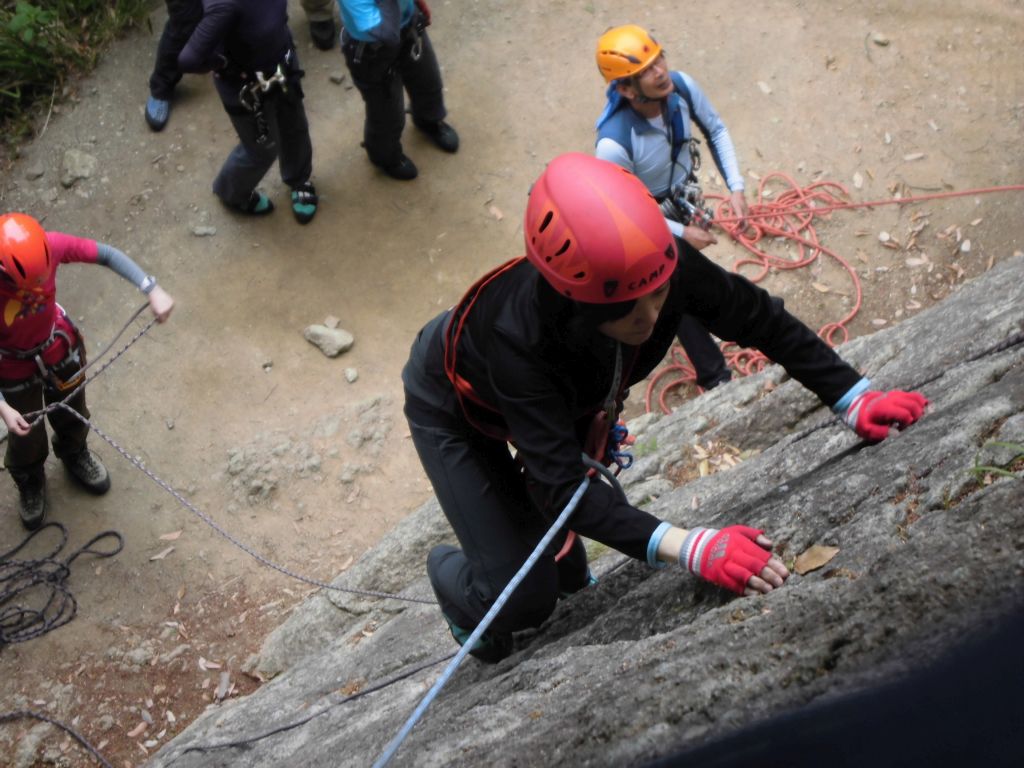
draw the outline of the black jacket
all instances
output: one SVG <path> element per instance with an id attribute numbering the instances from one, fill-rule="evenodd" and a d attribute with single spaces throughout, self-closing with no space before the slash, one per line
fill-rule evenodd
<path id="1" fill-rule="evenodd" d="M 442 314 L 421 331 L 403 375 L 407 393 L 406 415 L 422 423 L 431 423 L 435 416 L 502 425 L 524 461 L 534 500 L 548 519 L 557 516 L 585 475 L 580 451 L 591 417 L 602 408 L 613 381 L 616 342 L 595 330 L 575 327 L 571 307 L 562 300 L 551 301 L 539 286 L 542 279 L 535 268 L 525 260 L 491 283 L 482 293 L 469 317 L 457 351 L 457 370 L 497 413 L 470 406 L 470 420 L 466 420 L 443 369 L 443 332 L 449 312 Z M 623 346 L 624 386 L 641 381 L 660 363 L 671 345 L 683 313 L 698 317 L 717 337 L 758 349 L 831 406 L 862 378 L 801 321 L 786 311 L 782 301 L 740 276 L 724 270 L 684 243 L 670 291 L 651 337 L 639 347 Z M 575 531 L 644 560 L 648 539 L 661 521 L 621 500 L 608 485 L 593 483 L 584 496 L 569 524 Z"/>

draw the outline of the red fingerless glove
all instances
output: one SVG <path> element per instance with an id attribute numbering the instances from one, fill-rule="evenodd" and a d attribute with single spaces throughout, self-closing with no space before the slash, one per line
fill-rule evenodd
<path id="1" fill-rule="evenodd" d="M 888 437 L 890 426 L 901 430 L 920 419 L 928 400 L 917 392 L 906 392 L 897 390 L 887 392 L 873 391 L 866 391 L 856 397 L 848 408 L 844 418 L 845 423 L 863 439 L 873 442 L 879 442 Z"/>
<path id="2" fill-rule="evenodd" d="M 738 594 L 743 594 L 750 576 L 759 574 L 771 556 L 770 552 L 754 541 L 763 531 L 745 526 L 735 525 L 721 529 L 693 528 L 684 541 L 680 554 L 680 564 L 699 577 Z"/>

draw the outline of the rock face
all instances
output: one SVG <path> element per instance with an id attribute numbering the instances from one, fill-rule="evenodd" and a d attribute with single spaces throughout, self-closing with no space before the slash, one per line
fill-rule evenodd
<path id="1" fill-rule="evenodd" d="M 728 733 L 744 724 L 818 700 L 900 677 L 1008 610 L 1019 609 L 1024 595 L 1024 474 L 1017 450 L 991 443 L 1024 443 L 1024 263 L 1017 257 L 1000 265 L 935 308 L 897 326 L 846 345 L 841 354 L 883 388 L 920 389 L 932 401 L 919 424 L 877 446 L 866 446 L 832 418 L 816 399 L 777 369 L 715 389 L 666 417 L 644 421 L 635 451 L 641 457 L 623 477 L 628 494 L 655 514 L 684 526 L 742 523 L 766 529 L 787 563 L 815 543 L 839 548 L 838 554 L 822 568 L 790 579 L 786 587 L 762 598 L 736 598 L 670 567 L 656 571 L 608 550 L 592 559 L 600 583 L 562 602 L 540 631 L 517 634 L 515 655 L 493 667 L 466 660 L 395 755 L 394 766 L 633 766 Z M 324 591 L 314 596 L 270 637 L 250 668 L 273 679 L 250 697 L 217 705 L 156 755 L 153 766 L 366 766 L 378 758 L 444 667 L 435 661 L 456 649 L 434 605 Z M 381 544 L 335 582 L 336 586 L 432 599 L 422 566 L 428 548 L 453 536 L 432 502 L 414 513 Z M 693 473 L 695 438 L 707 453 L 727 444 L 742 451 L 736 465 L 677 487 L 674 481 Z M 210 748 L 302 722 L 291 728 L 238 747 Z M 998 466 L 1012 475 L 975 470 L 975 465 Z"/>

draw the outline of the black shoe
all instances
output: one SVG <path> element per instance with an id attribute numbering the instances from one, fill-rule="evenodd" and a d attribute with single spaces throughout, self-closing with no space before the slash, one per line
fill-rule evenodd
<path id="1" fill-rule="evenodd" d="M 96 495 L 101 495 L 107 492 L 111 486 L 109 474 L 105 467 L 96 455 L 87 448 L 72 456 L 60 457 L 65 467 L 75 480 L 86 490 Z"/>
<path id="2" fill-rule="evenodd" d="M 373 163 L 384 172 L 393 178 L 399 180 L 410 180 L 415 179 L 418 175 L 418 170 L 414 163 L 404 153 L 400 153 L 397 159 L 389 163 Z"/>
<path id="3" fill-rule="evenodd" d="M 10 472 L 19 490 L 19 513 L 22 524 L 28 530 L 32 531 L 38 529 L 42 524 L 46 510 L 46 500 L 45 477 L 41 469 L 36 472 L 26 473 Z"/>
<path id="4" fill-rule="evenodd" d="M 433 143 L 445 152 L 454 153 L 459 149 L 459 139 L 458 135 L 452 126 L 442 120 L 435 123 L 424 123 L 413 121 L 417 128 L 433 141 Z"/>
<path id="5" fill-rule="evenodd" d="M 262 216 L 267 215 L 273 212 L 274 206 L 271 200 L 263 193 L 254 189 L 247 203 L 242 206 L 235 209 L 250 216 Z"/>
<path id="6" fill-rule="evenodd" d="M 333 19 L 319 21 L 310 21 L 310 35 L 313 42 L 316 47 L 321 50 L 331 50 L 338 42 L 335 26 Z"/>
<path id="7" fill-rule="evenodd" d="M 721 384 L 731 381 L 732 376 L 730 370 L 727 368 L 719 372 L 714 373 L 703 380 L 698 380 L 697 383 L 703 390 L 708 391 L 715 388 Z"/>
<path id="8" fill-rule="evenodd" d="M 450 545 L 438 545 L 432 549 L 427 558 L 427 574 L 438 601 L 443 603 L 444 584 L 454 576 L 451 566 L 457 571 L 458 561 L 451 563 L 449 558 L 465 559 L 460 550 Z M 486 663 L 496 663 L 509 656 L 513 650 L 513 641 L 511 633 L 502 633 L 489 629 L 478 638 L 469 654 Z M 464 628 L 458 625 L 442 611 L 443 616 L 455 641 L 462 647 L 469 639 L 473 630 Z M 447 578 L 444 572 L 446 561 L 448 562 Z"/>
<path id="9" fill-rule="evenodd" d="M 469 654 L 486 663 L 495 664 L 508 657 L 513 652 L 513 642 L 512 635 L 508 633 L 499 633 L 488 630 L 479 637 Z M 464 646 L 472 634 L 472 630 L 468 630 L 458 626 L 446 615 L 442 614 L 449 626 L 452 636 L 460 646 Z"/>

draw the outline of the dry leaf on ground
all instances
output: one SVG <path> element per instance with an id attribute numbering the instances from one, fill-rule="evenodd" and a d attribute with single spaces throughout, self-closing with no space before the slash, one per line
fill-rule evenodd
<path id="1" fill-rule="evenodd" d="M 840 548 L 821 545 L 813 545 L 796 557 L 794 570 L 797 574 L 802 575 L 818 569 L 822 567 L 833 559 L 840 550 Z"/>

